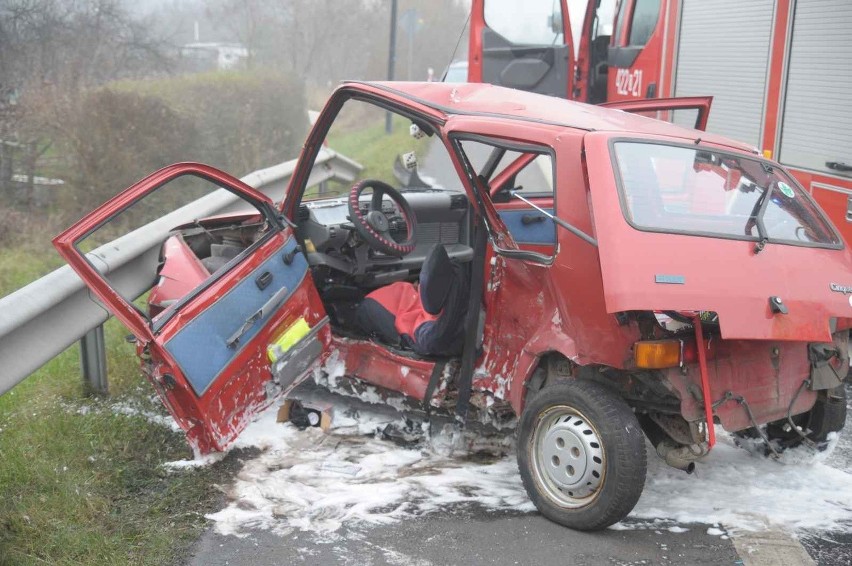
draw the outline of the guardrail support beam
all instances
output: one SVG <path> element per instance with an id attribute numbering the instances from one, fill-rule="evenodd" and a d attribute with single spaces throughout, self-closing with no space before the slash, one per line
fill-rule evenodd
<path id="1" fill-rule="evenodd" d="M 108 394 L 108 388 L 104 328 L 102 324 L 84 334 L 80 341 L 81 367 L 83 379 L 84 391 L 88 393 L 101 394 Z"/>

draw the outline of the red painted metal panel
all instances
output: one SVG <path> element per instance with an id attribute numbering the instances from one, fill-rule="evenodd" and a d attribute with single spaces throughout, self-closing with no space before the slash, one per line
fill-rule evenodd
<path id="1" fill-rule="evenodd" d="M 792 8 L 790 0 L 780 0 L 776 3 L 769 57 L 769 73 L 767 79 L 767 91 L 766 102 L 764 106 L 764 126 L 762 138 L 764 155 L 773 159 L 778 151 L 779 132 L 781 115 L 780 110 L 782 104 L 783 86 L 786 80 L 784 67 L 787 55 L 787 48 L 790 40 L 788 36 L 789 22 Z"/>
<path id="2" fill-rule="evenodd" d="M 654 96 L 659 94 L 661 66 L 665 25 L 667 14 L 665 3 L 661 1 L 656 27 L 636 58 L 630 66 L 621 68 L 611 65 L 609 69 L 609 82 L 607 96 L 608 101 L 626 100 L 647 97 L 649 85 L 655 85 L 657 92 Z M 634 9 L 636 4 L 635 0 L 624 0 L 621 10 L 626 11 L 626 20 L 621 32 L 621 37 L 613 37 L 613 47 L 627 47 Z M 615 25 L 614 31 L 618 30 Z"/>
<path id="3" fill-rule="evenodd" d="M 707 394 L 703 385 L 699 365 L 692 363 L 683 367 L 660 371 L 662 382 L 675 391 L 680 399 L 681 413 L 688 422 L 706 420 L 706 404 L 692 392 L 700 390 L 705 399 L 716 405 L 712 412 L 725 430 L 733 431 L 751 427 L 752 423 L 744 407 L 735 401 L 722 402 L 728 392 L 736 396 L 742 396 L 748 404 L 756 421 L 761 424 L 785 418 L 788 407 L 794 415 L 810 410 L 816 398 L 816 393 L 807 389 L 803 390 L 791 408 L 791 403 L 803 380 L 809 377 L 810 366 L 807 355 L 807 344 L 800 342 L 738 340 L 722 340 L 714 338 L 715 356 L 707 361 Z"/>
<path id="4" fill-rule="evenodd" d="M 586 136 L 590 182 L 606 300 L 607 311 L 612 313 L 631 310 L 654 310 L 713 311 L 719 314 L 722 336 L 726 338 L 814 341 L 830 341 L 829 317 L 848 317 L 852 311 L 848 296 L 831 290 L 830 283 L 852 284 L 852 256 L 847 248 L 836 250 L 777 244 L 770 244 L 758 255 L 754 253 L 754 242 L 685 235 L 665 234 L 635 230 L 628 224 L 622 211 L 608 147 L 610 135 L 603 133 L 591 133 Z M 781 296 L 790 309 L 788 315 L 773 315 L 769 303 L 769 296 Z M 685 284 L 656 284 L 656 275 L 674 275 L 684 278 Z"/>
<path id="5" fill-rule="evenodd" d="M 167 167 L 150 175 L 103 204 L 54 239 L 54 244 L 62 255 L 114 315 L 138 337 L 138 349 L 143 369 L 172 415 L 184 430 L 193 449 L 201 453 L 224 449 L 248 423 L 255 412 L 270 402 L 265 388 L 272 378 L 265 346 L 298 318 L 304 317 L 312 328 L 325 319 L 324 308 L 308 272 L 283 307 L 273 314 L 260 331 L 228 364 L 214 383 L 201 395 L 197 395 L 177 364 L 164 346 L 184 325 L 204 312 L 230 289 L 281 248 L 292 235 L 291 229 L 274 234 L 242 262 L 213 282 L 185 305 L 155 334 L 144 317 L 115 290 L 75 247 L 88 233 L 167 182 L 188 174 L 200 176 L 222 187 L 226 187 L 255 205 L 272 207 L 272 200 L 233 177 L 206 165 L 185 162 Z M 189 277 L 201 276 L 200 268 L 178 245 L 175 254 L 179 264 L 182 259 Z M 327 326 L 319 331 L 319 338 L 326 346 L 331 338 Z"/>
<path id="6" fill-rule="evenodd" d="M 401 393 L 414 399 L 423 400 L 425 393 L 435 362 L 431 361 L 414 359 L 396 354 L 384 347 L 373 342 L 333 337 L 332 349 L 339 351 L 339 357 L 344 361 L 346 376 L 356 377 L 368 383 Z"/>
<path id="7" fill-rule="evenodd" d="M 224 449 L 251 420 L 254 415 L 272 401 L 267 395 L 267 386 L 272 378 L 266 347 L 299 318 L 304 318 L 311 328 L 324 323 L 325 311 L 309 272 L 284 304 L 277 310 L 257 334 L 223 370 L 219 378 L 200 396 L 196 395 L 177 363 L 163 346 L 189 322 L 205 311 L 238 282 L 244 279 L 266 260 L 280 250 L 283 244 L 291 235 L 288 230 L 284 233 L 276 235 L 253 254 L 197 297 L 168 321 L 149 348 L 150 362 L 142 365 L 163 400 L 187 435 L 188 443 L 202 453 Z M 319 339 L 326 349 L 332 337 L 327 323 L 319 332 Z M 165 377 L 166 373 L 172 377 L 170 382 Z"/>
<path id="8" fill-rule="evenodd" d="M 470 14 L 468 56 L 468 82 L 475 83 L 482 83 L 482 35 L 483 31 L 486 26 L 484 18 L 484 0 L 472 0 L 471 10 Z"/>
<path id="9" fill-rule="evenodd" d="M 598 106 L 640 114 L 667 121 L 671 118 L 668 113 L 677 110 L 697 110 L 698 114 L 696 120 L 695 129 L 705 131 L 712 103 L 713 97 L 709 96 L 695 97 L 664 98 L 650 99 L 626 100 L 603 103 Z"/>

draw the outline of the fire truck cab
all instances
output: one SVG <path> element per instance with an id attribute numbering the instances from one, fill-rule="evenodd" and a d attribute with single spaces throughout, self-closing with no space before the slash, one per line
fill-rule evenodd
<path id="1" fill-rule="evenodd" d="M 758 149 L 764 156 L 785 165 L 828 214 L 849 242 L 852 238 L 852 106 L 845 100 L 852 87 L 852 72 L 848 72 L 852 54 L 852 4 L 844 0 L 715 0 L 711 2 L 698 0 L 473 0 L 469 44 L 469 82 L 488 82 L 596 104 L 678 97 L 713 96 L 713 109 L 705 126 L 708 131 L 741 141 Z M 647 115 L 695 127 L 693 110 L 653 110 Z M 633 102 L 629 111 L 643 110 Z"/>

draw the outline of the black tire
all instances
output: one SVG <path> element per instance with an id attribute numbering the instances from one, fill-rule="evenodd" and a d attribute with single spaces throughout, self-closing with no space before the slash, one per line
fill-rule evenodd
<path id="1" fill-rule="evenodd" d="M 827 448 L 829 433 L 840 432 L 844 427 L 847 414 L 847 392 L 844 384 L 836 388 L 819 392 L 813 408 L 808 412 L 792 417 L 793 422 L 804 430 L 807 438 L 815 444 L 817 450 L 823 451 Z M 804 441 L 798 433 L 790 429 L 789 424 L 785 418 L 767 424 L 765 428 L 765 434 L 779 452 L 802 445 Z M 737 437 L 745 439 L 753 439 L 760 438 L 759 433 L 752 427 L 734 433 Z M 771 450 L 766 449 L 766 455 L 771 454 Z"/>
<path id="2" fill-rule="evenodd" d="M 581 380 L 560 380 L 542 389 L 529 401 L 522 414 L 518 430 L 518 463 L 522 480 L 529 497 L 544 516 L 553 521 L 573 529 L 587 531 L 603 529 L 625 518 L 636 504 L 643 490 L 647 468 L 645 439 L 637 419 L 625 401 L 600 384 Z M 573 468 L 572 463 L 585 463 L 582 474 L 579 466 Z"/>
<path id="3" fill-rule="evenodd" d="M 817 449 L 824 450 L 827 445 L 829 433 L 841 431 L 845 424 L 847 409 L 847 394 L 844 384 L 834 389 L 819 392 L 815 403 L 812 409 L 806 413 L 793 417 L 793 421 L 805 431 L 807 438 L 816 443 Z M 782 448 L 792 448 L 800 445 L 805 441 L 794 431 L 784 429 L 789 427 L 785 418 L 768 424 L 766 430 L 767 435 L 770 440 L 777 440 Z"/>

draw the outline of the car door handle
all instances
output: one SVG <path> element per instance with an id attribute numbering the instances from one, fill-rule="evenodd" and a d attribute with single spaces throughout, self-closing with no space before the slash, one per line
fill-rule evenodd
<path id="1" fill-rule="evenodd" d="M 831 169 L 838 171 L 845 172 L 852 172 L 852 165 L 847 164 L 843 162 L 838 162 L 830 161 L 826 162 L 826 166 Z"/>
<path id="2" fill-rule="evenodd" d="M 546 218 L 542 215 L 528 214 L 524 214 L 521 219 L 523 225 L 531 225 L 529 224 L 544 222 Z"/>
<path id="3" fill-rule="evenodd" d="M 226 342 L 227 348 L 236 348 L 243 335 L 256 323 L 266 317 L 269 313 L 278 308 L 283 301 L 288 295 L 288 288 L 282 287 L 258 310 L 246 319 L 243 324 Z"/>

